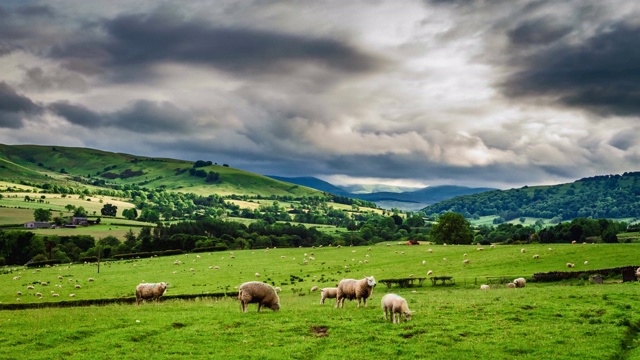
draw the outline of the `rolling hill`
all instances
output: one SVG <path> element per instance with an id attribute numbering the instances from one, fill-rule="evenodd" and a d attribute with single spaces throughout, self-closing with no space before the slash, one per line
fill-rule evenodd
<path id="1" fill-rule="evenodd" d="M 625 218 L 636 219 L 640 218 L 640 172 L 628 172 L 621 175 L 607 175 L 584 178 L 571 183 L 548 186 L 536 186 L 505 190 L 496 190 L 470 195 L 455 197 L 426 207 L 422 210 L 428 214 L 436 214 L 450 211 L 460 213 L 469 218 L 481 216 L 497 216 L 506 221 L 523 217 L 553 219 L 557 222 L 581 217 L 618 219 Z"/>
<path id="2" fill-rule="evenodd" d="M 234 194 L 238 195 L 285 196 L 322 196 L 322 192 L 307 187 L 280 181 L 264 176 L 207 161 L 195 162 L 164 158 L 154 158 L 82 148 L 54 146 L 20 145 L 0 145 L 0 179 L 16 183 L 47 184 L 78 188 L 88 187 L 120 186 L 133 185 L 206 195 L 214 193 L 221 195 Z M 208 180 L 210 174 L 216 175 Z"/>

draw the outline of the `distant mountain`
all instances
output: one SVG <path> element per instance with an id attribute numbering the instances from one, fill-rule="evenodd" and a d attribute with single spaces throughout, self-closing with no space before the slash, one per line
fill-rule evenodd
<path id="1" fill-rule="evenodd" d="M 279 181 L 286 182 L 303 186 L 340 196 L 353 197 L 351 193 L 345 190 L 330 183 L 314 177 L 286 177 L 271 175 L 264 175 L 266 176 Z"/>
<path id="2" fill-rule="evenodd" d="M 433 204 L 423 209 L 428 214 L 436 214 L 450 211 L 460 213 L 469 218 L 479 216 L 497 216 L 507 221 L 524 217 L 529 217 L 545 219 L 552 219 L 556 222 L 577 218 L 640 219 L 640 172 L 628 172 L 621 175 L 607 175 L 584 178 L 571 183 L 548 186 L 527 186 L 517 189 L 488 191 L 476 194 L 456 197 Z"/>
<path id="3" fill-rule="evenodd" d="M 495 190 L 492 188 L 473 188 L 448 185 L 428 187 L 414 191 L 396 192 L 391 192 L 353 193 L 324 181 L 314 177 L 286 177 L 266 175 L 274 179 L 304 186 L 341 196 L 360 199 L 374 202 L 379 206 L 385 208 L 395 208 L 414 211 L 421 209 L 428 205 L 458 196 L 478 193 Z"/>
<path id="4" fill-rule="evenodd" d="M 351 184 L 349 185 L 345 185 L 339 186 L 343 189 L 353 194 L 362 194 L 380 192 L 388 192 L 397 193 L 415 191 L 423 189 L 419 187 L 409 187 L 397 186 L 382 184 Z"/>

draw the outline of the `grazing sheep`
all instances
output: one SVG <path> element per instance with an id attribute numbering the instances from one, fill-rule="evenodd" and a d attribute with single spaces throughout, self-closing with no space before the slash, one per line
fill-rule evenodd
<path id="1" fill-rule="evenodd" d="M 94 278 L 88 278 L 89 283 L 90 282 L 93 282 L 94 280 Z"/>
<path id="2" fill-rule="evenodd" d="M 491 249 L 495 248 L 495 246 L 496 245 L 492 244 L 490 246 Z"/>
<path id="3" fill-rule="evenodd" d="M 506 285 L 507 288 L 516 288 L 516 284 L 512 282 L 508 283 Z"/>
<path id="4" fill-rule="evenodd" d="M 61 280 L 63 279 L 63 276 L 58 276 L 58 279 Z"/>
<path id="5" fill-rule="evenodd" d="M 385 320 L 389 320 L 393 323 L 400 323 L 402 315 L 404 317 L 406 322 L 407 321 L 411 320 L 412 313 L 409 309 L 406 299 L 396 294 L 385 294 L 381 300 L 381 305 L 384 315 Z M 390 319 L 388 316 L 389 312 L 391 315 Z"/>
<path id="6" fill-rule="evenodd" d="M 260 275 L 257 271 L 255 274 L 255 277 L 260 277 Z"/>
<path id="7" fill-rule="evenodd" d="M 572 244 L 576 244 L 577 242 L 575 240 L 570 243 Z"/>
<path id="8" fill-rule="evenodd" d="M 17 291 L 17 295 L 20 296 L 22 296 L 22 292 L 21 291 Z"/>
<path id="9" fill-rule="evenodd" d="M 434 251 L 432 249 L 428 249 L 428 252 L 431 253 Z"/>
<path id="10" fill-rule="evenodd" d="M 69 297 L 75 297 L 75 295 L 76 294 L 73 293 L 69 294 Z"/>
<path id="11" fill-rule="evenodd" d="M 137 285 L 136 290 L 136 305 L 140 305 L 141 300 L 155 299 L 156 305 L 160 300 L 158 299 L 166 293 L 167 285 L 164 281 L 159 283 L 144 283 Z"/>
<path id="12" fill-rule="evenodd" d="M 490 289 L 489 285 L 484 284 L 482 285 L 481 285 L 480 289 L 483 290 L 488 290 Z"/>
<path id="13" fill-rule="evenodd" d="M 258 303 L 258 313 L 263 306 L 271 309 L 277 312 L 280 308 L 280 300 L 274 287 L 266 283 L 255 281 L 249 281 L 251 282 L 246 282 L 239 286 L 238 299 L 241 303 L 242 310 L 245 314 L 249 303 Z"/>
<path id="14" fill-rule="evenodd" d="M 468 256 L 466 252 L 465 254 L 464 252 L 463 257 L 467 257 Z"/>
<path id="15" fill-rule="evenodd" d="M 521 288 L 525 287 L 526 283 L 526 280 L 523 278 L 518 278 L 514 280 L 513 279 L 513 284 L 514 282 L 516 288 Z"/>
<path id="16" fill-rule="evenodd" d="M 525 253 L 526 251 L 525 247 L 524 249 L 523 247 L 521 250 L 521 253 Z"/>
<path id="17" fill-rule="evenodd" d="M 55 293 L 53 293 L 52 296 L 55 297 L 59 297 L 59 294 Z"/>
<path id="18" fill-rule="evenodd" d="M 573 268 L 575 265 L 572 263 L 568 263 L 566 264 L 567 268 Z"/>
<path id="19" fill-rule="evenodd" d="M 75 286 L 76 289 L 80 289 L 81 287 L 81 285 L 77 284 Z"/>
<path id="20" fill-rule="evenodd" d="M 36 292 L 35 296 L 38 297 L 42 297 L 42 293 L 38 292 Z"/>
<path id="21" fill-rule="evenodd" d="M 41 286 L 46 286 L 49 284 L 46 282 L 41 282 Z"/>
<path id="22" fill-rule="evenodd" d="M 553 249 L 552 248 L 548 248 L 548 251 L 553 251 Z"/>
<path id="23" fill-rule="evenodd" d="M 422 265 L 426 265 L 426 261 L 424 259 L 422 262 Z"/>
<path id="24" fill-rule="evenodd" d="M 485 249 L 481 247 L 480 247 L 476 249 L 478 250 L 476 251 L 481 251 Z"/>
<path id="25" fill-rule="evenodd" d="M 636 271 L 636 276 L 639 281 L 640 279 L 640 269 L 639 267 Z"/>
<path id="26" fill-rule="evenodd" d="M 362 299 L 364 307 L 366 307 L 366 301 L 371 295 L 376 284 L 376 282 L 373 276 L 367 277 L 364 278 L 359 280 L 351 279 L 344 279 L 339 282 L 336 299 L 336 308 L 344 306 L 344 300 L 347 299 L 351 300 L 356 299 L 358 302 L 358 308 Z"/>
<path id="27" fill-rule="evenodd" d="M 538 254 L 534 254 L 536 255 L 533 255 L 533 259 L 539 259 L 539 255 Z"/>
<path id="28" fill-rule="evenodd" d="M 282 291 L 281 287 L 275 287 L 275 291 L 277 292 L 281 292 Z"/>
<path id="29" fill-rule="evenodd" d="M 27 286 L 28 291 L 29 290 L 31 290 L 35 289 L 34 286 L 31 285 Z"/>
<path id="30" fill-rule="evenodd" d="M 588 261 L 584 261 L 584 265 L 588 265 L 590 263 Z"/>
<path id="31" fill-rule="evenodd" d="M 309 290 L 312 292 L 314 292 L 318 290 L 318 286 L 314 286 Z"/>
<path id="32" fill-rule="evenodd" d="M 338 288 L 337 287 L 335 288 L 322 288 L 321 291 L 321 299 L 320 304 L 324 304 L 325 299 L 330 298 L 336 298 L 337 296 L 337 292 Z"/>
<path id="33" fill-rule="evenodd" d="M 427 273 L 427 276 L 434 274 L 433 273 L 432 269 L 431 271 L 430 269 Z"/>
<path id="34" fill-rule="evenodd" d="M 462 262 L 465 264 L 471 263 L 470 262 L 470 260 L 468 259 L 466 259 Z"/>

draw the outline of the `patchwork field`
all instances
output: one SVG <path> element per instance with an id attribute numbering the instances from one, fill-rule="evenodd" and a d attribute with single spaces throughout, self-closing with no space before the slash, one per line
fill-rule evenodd
<path id="1" fill-rule="evenodd" d="M 447 246 L 382 244 L 370 247 L 315 248 L 250 250 L 220 253 L 206 253 L 102 263 L 99 272 L 96 265 L 70 264 L 36 270 L 19 267 L 5 267 L 0 278 L 0 300 L 1 304 L 66 302 L 87 299 L 132 298 L 138 282 L 169 282 L 168 295 L 214 293 L 232 291 L 244 281 L 261 280 L 281 287 L 281 310 L 257 312 L 253 303 L 245 315 L 234 298 L 199 298 L 194 301 L 170 299 L 159 304 L 145 303 L 140 306 L 125 304 L 83 307 L 54 307 L 0 312 L 0 358 L 27 359 L 146 358 L 150 356 L 165 358 L 193 357 L 197 358 L 304 359 L 347 358 L 514 359 L 640 359 L 640 282 L 621 283 L 619 277 L 607 278 L 601 286 L 583 280 L 549 283 L 528 282 L 524 289 L 509 289 L 495 283 L 489 291 L 478 290 L 487 276 L 530 277 L 534 272 L 596 269 L 640 264 L 640 244 L 533 245 L 485 247 L 481 251 L 475 246 Z M 356 303 L 347 301 L 343 309 L 335 309 L 332 301 L 320 306 L 320 293 L 310 292 L 312 286 L 333 286 L 344 277 L 361 278 L 365 275 L 375 275 L 378 284 L 366 308 L 356 308 Z M 404 296 L 415 313 L 411 321 L 393 325 L 383 320 L 379 299 L 389 291 Z M 387 278 L 424 277 L 429 269 L 436 276 L 453 276 L 454 286 L 433 286 L 428 280 L 418 287 L 388 289 L 379 281 Z M 566 262 L 575 262 L 576 268 L 566 269 Z M 35 292 L 42 292 L 42 300 L 35 296 Z"/>

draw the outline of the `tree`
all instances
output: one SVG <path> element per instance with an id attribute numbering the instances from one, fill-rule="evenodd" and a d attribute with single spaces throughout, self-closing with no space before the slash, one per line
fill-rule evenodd
<path id="1" fill-rule="evenodd" d="M 439 243 L 456 244 L 470 244 L 474 238 L 469 223 L 461 214 L 450 212 L 440 215 L 438 222 L 432 227 L 431 234 L 435 242 Z"/>
<path id="2" fill-rule="evenodd" d="M 83 206 L 79 206 L 79 207 L 75 209 L 73 216 L 76 217 L 85 217 L 87 216 L 87 212 L 85 208 Z"/>
<path id="3" fill-rule="evenodd" d="M 34 211 L 34 217 L 35 221 L 43 222 L 47 222 L 51 220 L 52 216 L 51 211 L 47 209 L 45 209 L 39 208 Z"/>
<path id="4" fill-rule="evenodd" d="M 131 209 L 127 209 L 123 210 L 122 214 L 125 218 L 130 220 L 134 220 L 138 217 L 138 213 L 136 209 L 134 208 L 129 208 Z"/>
<path id="5" fill-rule="evenodd" d="M 117 213 L 117 206 L 108 203 L 106 204 L 105 204 L 101 210 L 101 212 L 103 216 L 110 216 L 115 217 Z"/>

